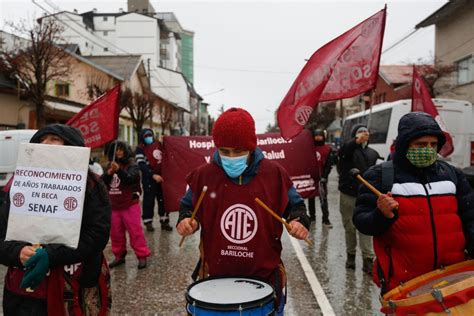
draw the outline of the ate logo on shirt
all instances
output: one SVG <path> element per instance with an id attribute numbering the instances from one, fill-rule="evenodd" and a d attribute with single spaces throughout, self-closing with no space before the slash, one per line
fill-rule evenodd
<path id="1" fill-rule="evenodd" d="M 245 205 L 241 204 L 234 204 L 227 209 L 224 213 L 222 217 L 220 222 L 221 230 L 226 239 L 234 243 L 239 244 L 243 244 L 250 241 L 255 235 L 257 231 L 258 227 L 258 223 L 257 218 L 255 213 L 252 209 Z"/>
<path id="2" fill-rule="evenodd" d="M 162 159 L 162 152 L 160 150 L 156 149 L 154 149 L 152 154 L 155 159 L 156 159 L 158 163 L 160 163 Z"/>
<path id="3" fill-rule="evenodd" d="M 110 184 L 110 187 L 113 189 L 117 189 L 120 185 L 120 181 L 121 183 L 120 179 L 117 174 L 114 174 L 112 180 Z"/>

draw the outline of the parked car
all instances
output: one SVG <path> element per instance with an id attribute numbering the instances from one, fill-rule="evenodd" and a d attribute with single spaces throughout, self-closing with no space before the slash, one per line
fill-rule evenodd
<path id="1" fill-rule="evenodd" d="M 0 131 L 0 204 L 4 202 L 5 196 L 5 192 L 3 192 L 3 189 L 8 182 L 12 175 L 16 167 L 16 164 L 18 153 L 19 144 L 24 143 L 28 143 L 36 131 L 37 130 L 8 130 L 4 131 Z"/>

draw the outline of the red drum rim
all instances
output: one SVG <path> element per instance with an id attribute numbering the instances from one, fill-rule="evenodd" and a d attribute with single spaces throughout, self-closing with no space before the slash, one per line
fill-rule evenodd
<path id="1" fill-rule="evenodd" d="M 462 272 L 470 271 L 474 271 L 474 260 L 467 260 L 444 268 L 435 270 L 415 278 L 393 289 L 380 298 L 382 306 L 381 312 L 389 314 L 394 312 L 398 315 L 405 315 L 408 313 L 414 313 L 441 312 L 448 308 L 463 304 L 474 298 L 474 277 L 466 278 L 465 280 L 459 281 L 441 288 L 415 296 L 407 297 L 407 294 L 420 287 L 441 277 L 447 276 Z M 440 297 L 442 302 L 435 299 L 434 294 L 435 290 Z"/>

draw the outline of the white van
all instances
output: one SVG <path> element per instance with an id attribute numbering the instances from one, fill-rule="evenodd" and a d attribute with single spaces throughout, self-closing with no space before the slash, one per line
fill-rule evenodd
<path id="1" fill-rule="evenodd" d="M 18 148 L 20 143 L 26 143 L 30 141 L 31 137 L 35 134 L 37 130 L 7 130 L 5 131 L 0 131 L 0 203 L 3 201 L 5 193 L 3 191 L 4 186 L 6 185 L 15 170 L 18 152 Z"/>
<path id="2" fill-rule="evenodd" d="M 474 164 L 474 143 L 473 108 L 471 103 L 467 101 L 443 99 L 432 99 L 440 115 L 453 139 L 454 145 L 454 152 L 449 156 L 445 158 L 440 158 L 459 168 L 467 168 Z M 389 156 L 390 147 L 397 135 L 398 131 L 398 123 L 401 117 L 411 111 L 411 100 L 402 100 L 393 102 L 380 104 L 373 106 L 370 121 L 370 146 L 374 149 L 385 159 Z M 368 124 L 370 110 L 366 110 L 348 116 L 344 121 L 342 136 L 343 140 L 350 138 L 350 133 L 354 125 L 358 123 Z"/>

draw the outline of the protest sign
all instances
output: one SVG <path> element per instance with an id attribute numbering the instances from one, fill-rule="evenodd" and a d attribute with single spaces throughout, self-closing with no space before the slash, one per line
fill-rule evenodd
<path id="1" fill-rule="evenodd" d="M 192 137 L 174 136 L 166 136 L 164 139 L 164 154 L 162 167 L 164 180 L 163 184 L 165 207 L 167 211 L 179 211 L 179 201 L 186 191 L 187 187 L 185 179 L 187 174 L 202 164 L 212 162 L 212 156 L 216 149 L 211 136 L 196 136 Z M 314 179 L 319 179 L 316 168 L 316 161 L 311 131 L 305 130 L 291 140 L 287 141 L 278 133 L 257 134 L 257 146 L 261 148 L 266 159 L 272 160 L 283 166 L 289 174 L 294 186 L 303 199 L 317 194 L 317 190 Z"/>
<path id="2" fill-rule="evenodd" d="M 91 149 L 82 147 L 48 145 L 36 144 L 20 144 L 17 163 L 10 191 L 10 211 L 6 236 L 6 240 L 20 240 L 35 244 L 56 243 L 63 244 L 72 248 L 77 248 L 80 235 L 80 231 L 87 178 L 88 164 Z"/>

